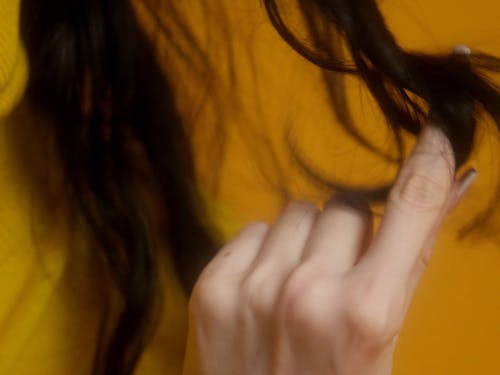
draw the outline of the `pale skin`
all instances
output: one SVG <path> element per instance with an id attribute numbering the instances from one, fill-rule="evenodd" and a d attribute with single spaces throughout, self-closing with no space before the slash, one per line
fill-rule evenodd
<path id="1" fill-rule="evenodd" d="M 352 208 L 333 199 L 321 210 L 308 202 L 295 202 L 286 207 L 274 224 L 256 223 L 248 225 L 231 242 L 224 246 L 202 273 L 195 287 L 189 303 L 189 329 L 184 375 L 385 375 L 391 373 L 394 350 L 407 312 L 415 291 L 427 267 L 439 229 L 448 213 L 457 205 L 476 175 L 473 169 L 456 180 L 453 153 L 447 138 L 432 124 L 423 131 L 412 154 L 401 170 L 392 189 L 378 230 L 374 234 L 370 212 Z"/>

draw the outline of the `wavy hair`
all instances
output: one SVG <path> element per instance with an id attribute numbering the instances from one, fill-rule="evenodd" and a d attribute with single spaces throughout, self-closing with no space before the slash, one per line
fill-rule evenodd
<path id="1" fill-rule="evenodd" d="M 30 62 L 30 74 L 27 98 L 32 105 L 47 114 L 51 120 L 46 129 L 53 137 L 73 211 L 88 227 L 93 241 L 89 252 L 102 263 L 121 302 L 117 322 L 111 322 L 106 307 L 111 299 L 111 292 L 105 296 L 100 336 L 96 348 L 94 374 L 132 374 L 154 326 L 159 267 L 159 246 L 155 246 L 144 207 L 146 199 L 138 187 L 146 180 L 161 210 L 162 237 L 185 291 L 189 295 L 197 276 L 221 244 L 220 238 L 209 221 L 199 194 L 193 164 L 191 143 L 186 131 L 190 124 L 184 123 L 177 107 L 169 67 L 161 65 L 152 41 L 140 24 L 136 12 L 129 1 L 111 0 L 22 0 L 21 31 Z M 500 91 L 485 78 L 485 73 L 500 71 L 500 60 L 485 54 L 473 54 L 469 62 L 453 54 L 434 56 L 408 52 L 400 47 L 384 22 L 383 16 L 374 0 L 296 0 L 311 37 L 309 42 L 301 41 L 286 23 L 277 0 L 262 0 L 270 20 L 277 31 L 290 46 L 312 63 L 322 68 L 333 109 L 342 125 L 362 145 L 375 152 L 382 153 L 358 131 L 347 109 L 339 75 L 331 76 L 329 72 L 356 76 L 363 80 L 382 110 L 400 146 L 402 131 L 417 135 L 424 125 L 429 112 L 451 141 L 458 167 L 465 162 L 472 150 L 478 111 L 485 110 L 499 127 L 500 121 Z M 203 75 L 211 72 L 196 65 L 175 40 L 177 36 L 190 44 L 195 55 L 203 59 L 203 52 L 191 36 L 188 25 L 182 25 L 173 2 L 162 2 L 171 16 L 162 20 L 153 12 L 159 2 L 143 1 L 163 34 L 171 40 L 169 53 L 178 54 L 185 65 Z M 384 201 L 390 186 L 370 188 L 351 187 L 327 180 L 297 158 L 310 177 L 334 190 L 351 192 L 361 199 Z M 493 205 L 475 221 L 480 223 L 492 215 Z M 350 56 L 349 62 L 340 53 L 342 42 L 347 45 Z M 403 160 L 400 152 L 400 157 L 382 156 L 398 164 Z M 172 30 L 178 30 L 180 35 L 172 35 Z"/>
<path id="2" fill-rule="evenodd" d="M 400 46 L 386 24 L 383 16 L 375 0 L 298 0 L 294 2 L 300 10 L 311 37 L 308 41 L 301 40 L 287 23 L 280 8 L 280 0 L 263 0 L 271 23 L 283 39 L 298 53 L 312 63 L 323 69 L 325 82 L 336 117 L 347 132 L 360 144 L 385 159 L 401 165 L 403 151 L 402 138 L 403 132 L 418 135 L 429 119 L 445 133 L 453 148 L 457 169 L 461 167 L 471 155 L 481 114 L 486 113 L 494 122 L 497 134 L 500 127 L 500 89 L 491 79 L 491 73 L 500 72 L 500 58 L 484 53 L 474 53 L 468 56 L 454 51 L 447 54 L 433 55 L 407 51 Z M 331 73 L 356 76 L 364 83 L 381 110 L 395 138 L 399 153 L 396 157 L 385 154 L 359 131 L 349 113 L 342 91 L 342 77 Z M 345 192 L 356 198 L 376 202 L 384 202 L 391 186 L 365 187 L 346 186 L 321 176 L 292 149 L 296 161 L 308 177 L 332 190 Z M 500 197 L 497 193 L 489 206 L 481 212 L 461 230 L 461 237 L 490 222 L 498 207 Z M 345 44 L 350 60 L 343 57 L 342 48 Z M 500 191 L 500 181 L 497 181 L 497 191 Z"/>
<path id="3" fill-rule="evenodd" d="M 103 301 L 102 329 L 96 351 L 94 374 L 131 374 L 135 367 L 153 326 L 158 284 L 158 252 L 150 235 L 144 207 L 144 196 L 140 194 L 139 185 L 145 181 L 151 182 L 160 211 L 164 213 L 161 240 L 166 243 L 185 291 L 189 293 L 199 273 L 220 245 L 216 232 L 208 223 L 196 183 L 190 147 L 167 80 L 160 68 L 151 42 L 141 29 L 131 4 L 127 1 L 75 0 L 22 0 L 21 31 L 30 64 L 30 77 L 26 95 L 31 104 L 46 113 L 51 119 L 48 131 L 53 135 L 65 182 L 74 212 L 83 219 L 93 239 L 91 255 L 103 263 L 122 306 L 115 323 L 109 321 L 108 301 Z"/>

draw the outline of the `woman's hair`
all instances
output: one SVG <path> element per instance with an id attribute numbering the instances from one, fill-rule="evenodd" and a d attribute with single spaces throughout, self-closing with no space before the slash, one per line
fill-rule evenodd
<path id="1" fill-rule="evenodd" d="M 199 193 L 193 165 L 191 146 L 169 82 L 168 67 L 161 66 L 151 40 L 146 36 L 129 1 L 109 0 L 22 0 L 21 31 L 30 61 L 30 75 L 27 97 L 32 105 L 44 111 L 52 119 L 46 130 L 53 135 L 74 212 L 84 220 L 93 240 L 90 253 L 105 266 L 114 291 L 118 293 L 122 306 L 116 323 L 110 322 L 104 306 L 103 323 L 96 350 L 94 373 L 129 374 L 133 372 L 153 328 L 155 303 L 159 290 L 158 282 L 159 246 L 154 245 L 144 210 L 145 199 L 138 189 L 142 181 L 148 181 L 164 216 L 162 237 L 185 291 L 188 295 L 198 275 L 220 245 L 219 237 L 208 221 Z M 287 26 L 276 0 L 263 0 L 270 19 L 277 31 L 300 54 L 325 70 L 325 81 L 331 96 L 333 109 L 341 123 L 361 144 L 375 151 L 377 147 L 357 131 L 347 111 L 345 101 L 338 89 L 342 81 L 329 75 L 329 71 L 360 76 L 378 102 L 398 141 L 404 131 L 417 135 L 421 130 L 430 108 L 435 121 L 446 133 L 452 143 L 458 165 L 463 164 L 471 152 L 476 126 L 476 115 L 481 108 L 489 113 L 498 126 L 500 122 L 500 98 L 498 90 L 481 76 L 481 72 L 499 70 L 500 61 L 488 55 L 473 55 L 470 64 L 455 55 L 432 56 L 408 52 L 400 48 L 387 28 L 374 0 L 297 0 L 311 37 L 309 43 L 301 42 Z M 370 200 L 384 200 L 389 187 L 356 189 L 327 181 L 308 168 L 309 175 L 336 190 L 351 191 Z M 340 44 L 346 42 L 352 61 L 346 62 L 339 53 Z"/>
<path id="2" fill-rule="evenodd" d="M 190 146 L 166 79 L 159 67 L 152 45 L 141 30 L 129 1 L 115 0 L 24 0 L 22 4 L 21 31 L 30 62 L 30 76 L 27 96 L 31 103 L 47 112 L 52 121 L 49 131 L 53 133 L 73 208 L 84 220 L 94 240 L 93 256 L 105 264 L 114 289 L 118 293 L 122 307 L 116 323 L 106 321 L 106 310 L 102 321 L 107 325 L 113 324 L 112 334 L 105 338 L 103 327 L 97 349 L 94 373 L 127 374 L 132 372 L 145 345 L 152 325 L 155 300 L 158 295 L 158 250 L 150 238 L 143 208 L 145 204 L 137 186 L 144 180 L 153 182 L 159 211 L 164 212 L 162 241 L 166 242 L 184 289 L 189 293 L 199 273 L 220 245 L 215 233 L 206 222 L 193 170 Z M 145 160 L 137 160 L 137 147 Z"/>
<path id="3" fill-rule="evenodd" d="M 500 72 L 500 59 L 484 53 L 475 53 L 469 56 L 452 51 L 446 54 L 436 56 L 420 53 L 412 53 L 401 48 L 387 26 L 375 0 L 294 0 L 300 10 L 310 35 L 309 40 L 305 41 L 293 33 L 280 8 L 280 3 L 290 2 L 275 0 L 263 0 L 271 22 L 279 34 L 292 48 L 309 61 L 323 69 L 325 81 L 336 117 L 347 132 L 362 145 L 387 160 L 401 164 L 403 152 L 402 136 L 404 132 L 417 135 L 429 120 L 446 134 L 453 148 L 457 169 L 469 158 L 473 149 L 479 116 L 485 113 L 490 116 L 496 127 L 495 132 L 500 129 L 500 90 L 488 77 L 488 73 Z M 363 81 L 380 108 L 395 138 L 399 153 L 396 158 L 381 151 L 358 131 L 348 111 L 342 91 L 342 76 L 333 73 L 356 76 Z M 319 183 L 335 190 L 348 192 L 356 197 L 374 202 L 386 199 L 391 186 L 381 186 L 372 188 L 345 186 L 318 174 L 294 152 L 295 159 L 304 172 Z M 486 210 L 482 212 L 461 231 L 462 236 L 487 222 L 496 211 L 500 198 L 498 194 Z M 342 54 L 342 46 L 347 46 L 350 59 L 346 60 Z"/>

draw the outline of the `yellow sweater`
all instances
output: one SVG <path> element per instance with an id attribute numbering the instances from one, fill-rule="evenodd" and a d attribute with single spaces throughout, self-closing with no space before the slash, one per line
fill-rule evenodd
<path id="1" fill-rule="evenodd" d="M 6 1 L 2 0 L 0 3 L 0 18 L 2 25 L 0 32 L 0 117 L 3 117 L 21 97 L 27 77 L 27 63 L 24 51 L 21 45 L 18 31 L 19 9 L 19 0 Z"/>
<path id="2" fill-rule="evenodd" d="M 207 129 L 214 123 L 227 125 L 227 152 L 224 164 L 219 166 L 219 196 L 243 222 L 254 220 L 273 220 L 281 208 L 274 184 L 284 183 L 295 197 L 321 202 L 326 195 L 308 182 L 292 167 L 283 144 L 284 126 L 294 124 L 301 151 L 323 171 L 348 182 L 367 183 L 391 178 L 394 171 L 352 142 L 337 126 L 328 105 L 318 70 L 298 57 L 275 35 L 257 0 L 234 1 L 218 0 L 227 10 L 208 12 L 195 0 L 186 0 L 183 16 L 192 21 L 195 37 L 216 65 L 216 93 L 227 105 L 223 108 L 224 118 L 216 118 L 210 106 L 202 107 L 198 119 Z M 19 145 L 12 141 L 12 130 L 22 125 L 23 116 L 9 115 L 22 97 L 28 70 L 18 31 L 19 0 L 0 0 L 0 177 L 0 374 L 74 375 L 88 374 L 98 318 L 92 270 L 83 252 L 70 251 L 79 255 L 76 273 L 68 257 L 68 240 L 61 223 L 54 218 L 54 225 L 38 225 L 43 221 L 33 206 L 33 189 L 19 171 Z M 500 364 L 497 359 L 500 345 L 500 284 L 497 277 L 500 266 L 500 252 L 497 245 L 485 241 L 457 242 L 453 234 L 491 191 L 490 182 L 494 170 L 489 151 L 499 147 L 493 139 L 491 145 L 476 152 L 472 162 L 479 169 L 480 177 L 470 194 L 448 222 L 438 244 L 436 253 L 411 310 L 396 354 L 395 375 L 500 374 Z M 496 0 L 485 0 L 480 7 L 467 0 L 422 0 L 417 3 L 388 0 L 381 3 L 391 25 L 404 45 L 415 49 L 441 51 L 461 42 L 500 54 L 495 32 L 500 6 Z M 172 271 L 164 275 L 166 310 L 172 312 L 164 317 L 139 366 L 138 374 L 180 374 L 185 331 L 185 301 Z M 365 94 L 355 81 L 347 81 L 346 87 L 355 115 L 371 137 L 382 145 L 388 136 L 372 130 L 379 129 L 381 120 Z M 238 227 L 227 211 L 213 204 L 214 219 L 229 237 Z M 197 165 L 203 177 L 207 169 L 206 149 L 210 147 L 201 137 Z M 212 41 L 232 39 L 232 51 L 206 42 L 207 31 L 212 31 Z M 205 93 L 194 85 L 191 95 L 199 100 Z M 263 132 L 269 135 L 270 143 L 262 142 L 262 137 L 250 137 Z M 223 62 L 232 55 L 233 72 Z M 276 158 L 269 152 L 269 144 L 275 148 Z M 225 14 L 227 23 L 222 28 L 220 21 Z M 261 161 L 265 169 L 256 168 Z M 273 169 L 277 161 L 281 168 Z"/>

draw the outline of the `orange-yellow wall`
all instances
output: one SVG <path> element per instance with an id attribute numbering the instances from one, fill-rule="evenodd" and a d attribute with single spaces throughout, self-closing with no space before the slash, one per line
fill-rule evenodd
<path id="1" fill-rule="evenodd" d="M 212 58 L 220 64 L 215 68 L 219 76 L 210 91 L 222 99 L 222 116 L 215 120 L 210 108 L 201 111 L 198 118 L 199 129 L 209 128 L 213 121 L 227 129 L 227 153 L 222 163 L 207 163 L 215 149 L 201 138 L 198 148 L 198 163 L 202 176 L 209 176 L 217 169 L 220 175 L 219 196 L 243 223 L 253 220 L 274 220 L 281 206 L 277 191 L 270 185 L 284 183 L 295 198 L 310 199 L 320 204 L 329 195 L 307 182 L 293 169 L 284 145 L 283 135 L 286 126 L 292 126 L 301 153 L 325 174 L 346 181 L 366 184 L 380 182 L 394 176 L 394 168 L 375 158 L 346 137 L 334 120 L 321 84 L 320 72 L 289 49 L 272 30 L 258 0 L 227 1 L 227 24 L 221 29 L 221 15 L 214 16 L 220 24 L 208 26 L 211 15 L 207 12 L 199 30 L 200 41 L 207 29 L 211 30 L 212 43 L 203 44 Z M 401 337 L 395 360 L 395 375 L 500 374 L 500 245 L 486 239 L 456 240 L 455 235 L 458 229 L 487 202 L 498 166 L 499 150 L 498 136 L 489 131 L 480 134 L 478 150 L 470 164 L 479 168 L 479 178 L 469 195 L 448 221 L 439 242 L 432 262 L 416 296 Z M 471 47 L 500 55 L 500 2 L 493 0 L 384 0 L 380 3 L 391 27 L 402 44 L 410 49 L 440 52 L 450 51 L 455 44 L 464 43 Z M 354 80 L 347 80 L 346 85 L 350 104 L 363 132 L 383 148 L 392 149 L 389 135 L 380 116 L 363 87 Z M 229 85 L 230 70 L 224 62 L 229 52 L 216 43 L 224 37 L 232 41 L 233 79 Z M 277 152 L 274 159 L 269 152 L 269 144 Z M 275 170 L 272 162 L 277 159 L 282 166 Z"/>

